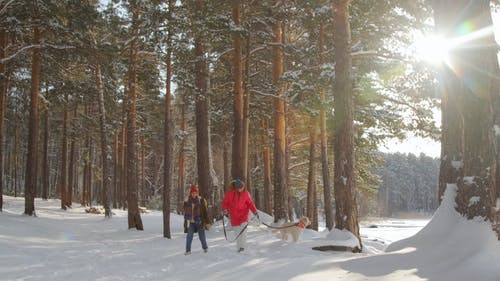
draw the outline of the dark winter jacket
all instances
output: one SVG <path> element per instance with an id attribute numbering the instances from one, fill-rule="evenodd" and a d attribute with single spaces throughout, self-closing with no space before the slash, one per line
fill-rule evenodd
<path id="1" fill-rule="evenodd" d="M 208 230 L 210 226 L 211 219 L 209 218 L 207 201 L 205 199 L 198 196 L 193 198 L 194 197 L 189 196 L 187 201 L 184 202 L 184 217 L 185 223 L 184 221 L 185 234 L 187 231 L 187 227 L 189 223 L 200 224 L 204 229 Z"/>

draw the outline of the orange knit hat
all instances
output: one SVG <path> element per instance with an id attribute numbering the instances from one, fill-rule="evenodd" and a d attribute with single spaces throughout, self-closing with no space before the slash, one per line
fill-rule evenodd
<path id="1" fill-rule="evenodd" d="M 197 192 L 199 192 L 198 188 L 196 184 L 192 184 L 190 188 L 190 193 Z"/>

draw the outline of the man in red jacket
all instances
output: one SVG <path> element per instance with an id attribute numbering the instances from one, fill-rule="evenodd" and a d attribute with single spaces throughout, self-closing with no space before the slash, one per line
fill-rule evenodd
<path id="1" fill-rule="evenodd" d="M 257 210 L 249 192 L 247 190 L 244 182 L 237 178 L 236 180 L 232 181 L 230 190 L 225 193 L 222 204 L 222 209 L 225 214 L 229 214 L 231 224 L 235 229 L 238 236 L 236 243 L 239 252 L 243 251 L 246 245 L 246 228 L 248 224 L 248 214 L 251 210 L 253 214 L 258 217 Z"/>

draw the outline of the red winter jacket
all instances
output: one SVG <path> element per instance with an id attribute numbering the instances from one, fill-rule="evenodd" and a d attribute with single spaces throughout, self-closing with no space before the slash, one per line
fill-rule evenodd
<path id="1" fill-rule="evenodd" d="M 229 212 L 231 224 L 233 226 L 238 226 L 243 223 L 248 221 L 248 214 L 249 210 L 256 215 L 257 210 L 252 200 L 249 192 L 245 188 L 241 193 L 236 190 L 232 189 L 225 193 L 222 204 L 222 210 L 226 210 Z"/>

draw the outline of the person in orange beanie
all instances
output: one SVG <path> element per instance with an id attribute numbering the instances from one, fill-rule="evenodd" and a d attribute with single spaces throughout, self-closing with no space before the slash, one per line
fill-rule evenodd
<path id="1" fill-rule="evenodd" d="M 207 253 L 208 250 L 208 246 L 206 241 L 205 230 L 208 230 L 210 226 L 210 219 L 208 214 L 208 210 L 207 201 L 199 195 L 198 185 L 192 184 L 190 188 L 190 194 L 188 198 L 184 203 L 184 232 L 187 233 L 186 242 L 186 250 L 185 255 L 189 255 L 191 252 L 191 246 L 194 234 L 197 232 L 204 252 Z"/>

